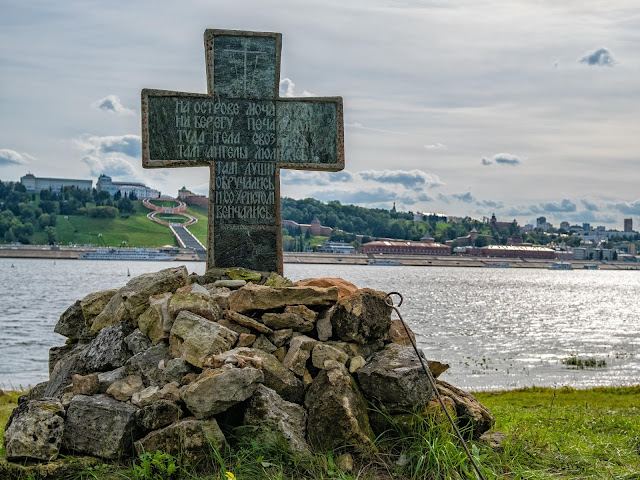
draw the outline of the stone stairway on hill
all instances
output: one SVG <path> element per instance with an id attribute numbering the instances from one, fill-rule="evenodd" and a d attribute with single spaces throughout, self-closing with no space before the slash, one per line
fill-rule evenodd
<path id="1" fill-rule="evenodd" d="M 178 240 L 179 243 L 182 248 L 190 248 L 194 250 L 200 259 L 205 260 L 206 258 L 206 249 L 197 239 L 186 227 L 178 225 L 171 225 L 170 227 L 172 231 Z"/>

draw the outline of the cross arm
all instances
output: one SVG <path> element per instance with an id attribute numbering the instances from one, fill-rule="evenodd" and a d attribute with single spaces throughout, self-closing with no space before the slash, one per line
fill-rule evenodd
<path id="1" fill-rule="evenodd" d="M 343 105 L 342 97 L 310 97 L 305 99 L 295 98 L 290 99 L 280 98 L 276 101 L 277 123 L 277 135 L 278 167 L 283 168 L 309 170 L 340 171 L 344 168 L 344 138 Z"/>
<path id="2" fill-rule="evenodd" d="M 151 89 L 143 89 L 141 95 L 142 147 L 142 163 L 144 168 L 186 167 L 193 166 L 210 166 L 213 160 L 213 132 L 214 126 L 213 99 L 210 95 Z"/>

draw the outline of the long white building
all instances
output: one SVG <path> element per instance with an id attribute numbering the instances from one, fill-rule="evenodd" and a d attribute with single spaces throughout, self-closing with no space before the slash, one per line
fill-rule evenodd
<path id="1" fill-rule="evenodd" d="M 112 196 L 116 194 L 119 190 L 122 196 L 131 196 L 132 192 L 138 199 L 149 198 L 156 198 L 160 196 L 160 191 L 148 187 L 142 183 L 130 182 L 114 182 L 111 177 L 103 174 L 99 178 L 96 186 L 97 190 L 107 191 Z"/>
<path id="2" fill-rule="evenodd" d="M 21 184 L 25 186 L 28 193 L 38 193 L 44 190 L 50 190 L 54 192 L 60 192 L 65 187 L 72 186 L 78 189 L 92 190 L 92 181 L 90 180 L 69 179 L 63 178 L 55 178 L 37 177 L 29 172 L 28 174 L 20 178 Z"/>

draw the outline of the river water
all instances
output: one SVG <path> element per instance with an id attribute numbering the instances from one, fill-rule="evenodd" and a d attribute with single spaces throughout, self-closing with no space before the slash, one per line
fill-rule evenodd
<path id="1" fill-rule="evenodd" d="M 452 366 L 441 378 L 467 390 L 490 390 L 532 386 L 572 386 L 576 388 L 640 384 L 640 305 L 638 301 L 639 271 L 552 271 L 541 269 L 515 269 L 285 264 L 285 275 L 294 280 L 309 277 L 341 277 L 362 287 L 401 292 L 404 297 L 401 314 L 414 331 L 419 345 L 430 358 Z M 174 266 L 178 263 L 15 259 L 0 259 L 0 388 L 16 389 L 47 380 L 48 348 L 64 344 L 65 339 L 52 331 L 61 313 L 76 300 L 93 291 L 122 286 L 133 276 Z M 562 362 L 573 355 L 606 363 L 603 368 L 573 369 Z M 204 273 L 205 263 L 187 262 L 188 272 Z"/>

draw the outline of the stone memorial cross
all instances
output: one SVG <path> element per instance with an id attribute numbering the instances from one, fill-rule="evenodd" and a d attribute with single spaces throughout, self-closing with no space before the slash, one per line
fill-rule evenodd
<path id="1" fill-rule="evenodd" d="M 207 29 L 204 35 L 208 95 L 149 89 L 142 90 L 142 161 L 144 168 L 210 166 L 207 268 L 239 266 L 255 270 L 282 272 L 282 262 L 279 175 L 280 168 L 337 171 L 344 169 L 344 137 L 342 97 L 279 98 L 281 34 L 273 33 Z"/>

